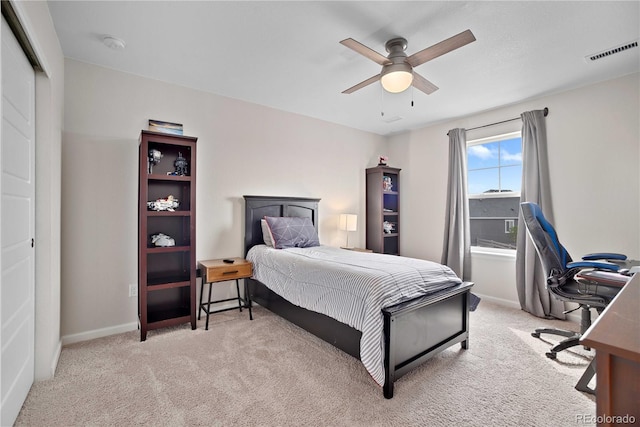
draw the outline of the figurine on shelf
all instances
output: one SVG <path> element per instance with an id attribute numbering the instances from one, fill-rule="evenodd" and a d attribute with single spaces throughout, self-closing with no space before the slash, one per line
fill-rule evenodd
<path id="1" fill-rule="evenodd" d="M 175 246 L 175 240 L 169 236 L 162 233 L 158 233 L 151 236 L 151 242 L 157 247 L 171 247 Z"/>
<path id="2" fill-rule="evenodd" d="M 387 166 L 388 157 L 386 156 L 379 156 L 379 161 L 378 166 Z"/>
<path id="3" fill-rule="evenodd" d="M 177 158 L 174 163 L 175 168 L 175 172 L 168 172 L 167 175 L 180 176 L 186 176 L 187 174 L 187 161 L 184 157 L 183 158 L 181 153 L 179 153 Z"/>
<path id="4" fill-rule="evenodd" d="M 150 149 L 148 155 L 148 173 L 151 175 L 153 166 L 157 165 L 160 161 L 160 160 L 163 156 L 163 155 L 159 150 L 155 149 Z"/>
<path id="5" fill-rule="evenodd" d="M 393 186 L 391 177 L 389 176 L 383 176 L 383 191 L 389 192 L 392 191 Z"/>
<path id="6" fill-rule="evenodd" d="M 179 207 L 179 200 L 172 195 L 170 195 L 165 198 L 160 198 L 154 201 L 147 202 L 148 209 L 156 211 L 170 211 L 172 212 Z"/>
<path id="7" fill-rule="evenodd" d="M 386 221 L 383 222 L 383 227 L 384 233 L 389 234 L 393 233 L 394 231 L 394 224 L 390 222 Z"/>

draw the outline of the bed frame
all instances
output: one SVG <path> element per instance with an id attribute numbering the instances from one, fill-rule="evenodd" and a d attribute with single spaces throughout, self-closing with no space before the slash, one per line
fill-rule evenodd
<path id="1" fill-rule="evenodd" d="M 385 372 L 384 397 L 389 399 L 393 397 L 394 381 L 431 357 L 459 342 L 464 350 L 469 348 L 469 303 L 471 282 L 465 282 L 454 287 L 408 301 L 383 309 L 385 346 L 384 365 Z M 263 283 L 254 279 L 247 279 L 250 297 L 249 305 L 253 301 L 351 355 L 359 359 L 361 332 L 328 316 L 301 308 L 292 304 L 266 287 Z M 260 220 L 265 216 L 309 217 L 318 230 L 318 204 L 321 199 L 285 197 L 253 196 L 245 196 L 245 255 L 255 244 L 263 244 L 262 232 Z"/>

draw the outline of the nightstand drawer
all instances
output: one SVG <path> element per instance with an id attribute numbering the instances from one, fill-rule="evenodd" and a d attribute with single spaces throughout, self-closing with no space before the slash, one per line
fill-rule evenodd
<path id="1" fill-rule="evenodd" d="M 210 269 L 207 270 L 206 279 L 208 282 L 212 282 L 224 280 L 232 280 L 237 278 L 241 278 L 250 277 L 252 273 L 252 268 L 251 264 L 242 264 L 236 265 L 235 263 L 227 266 Z"/>
<path id="2" fill-rule="evenodd" d="M 222 262 L 222 260 L 218 260 L 204 261 L 199 264 L 203 274 L 203 281 L 208 282 L 216 282 L 251 277 L 252 273 L 252 264 L 249 262 L 241 258 L 234 258 L 234 263 L 230 264 Z"/>

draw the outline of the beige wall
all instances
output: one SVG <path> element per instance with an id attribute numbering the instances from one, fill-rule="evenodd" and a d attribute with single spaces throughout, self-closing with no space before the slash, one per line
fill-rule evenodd
<path id="1" fill-rule="evenodd" d="M 146 129 L 148 118 L 184 123 L 185 135 L 197 136 L 197 259 L 237 256 L 243 255 L 243 195 L 305 196 L 321 198 L 319 231 L 321 243 L 338 246 L 344 243 L 345 236 L 337 230 L 338 213 L 353 212 L 364 216 L 364 169 L 374 165 L 385 141 L 383 137 L 305 117 L 127 74 L 67 59 L 65 63 L 65 116 L 62 149 L 62 233 L 62 334 L 66 343 L 136 328 L 137 298 L 128 298 L 128 284 L 137 282 L 137 177 L 138 137 L 141 129 Z M 218 297 L 232 296 L 236 288 L 230 283 L 217 286 Z M 364 245 L 364 226 L 350 236 L 350 243 Z"/>
<path id="2" fill-rule="evenodd" d="M 62 150 L 62 233 L 62 335 L 67 343 L 135 328 L 137 298 L 128 298 L 128 285 L 137 281 L 137 137 L 150 118 L 184 123 L 185 134 L 198 137 L 197 259 L 242 255 L 242 194 L 321 197 L 320 238 L 323 243 L 337 246 L 344 243 L 344 236 L 337 231 L 337 214 L 352 211 L 364 216 L 364 169 L 375 164 L 379 154 L 389 154 L 391 166 L 403 168 L 403 228 L 402 249 L 403 255 L 439 261 L 442 248 L 448 148 L 447 131 L 454 127 L 472 127 L 516 117 L 526 110 L 549 107 L 547 122 L 556 225 L 570 253 L 580 254 L 603 249 L 622 251 L 636 258 L 640 256 L 640 175 L 636 163 L 639 158 L 639 78 L 638 74 L 385 138 L 293 114 L 114 71 L 67 59 L 65 63 L 65 117 Z M 476 293 L 514 305 L 517 299 L 513 284 L 514 258 L 475 255 L 472 261 Z M 469 132 L 469 139 L 520 129 L 520 121 Z M 364 225 L 362 220 L 357 234 L 350 237 L 350 243 L 364 246 Z M 216 297 L 233 296 L 232 283 L 218 287 Z"/>
<path id="3" fill-rule="evenodd" d="M 61 348 L 60 331 L 60 254 L 61 170 L 60 161 L 64 90 L 64 60 L 46 2 L 11 2 L 45 72 L 36 73 L 35 109 L 36 113 L 36 171 L 35 242 L 35 380 L 50 378 L 54 374 Z"/>
<path id="4" fill-rule="evenodd" d="M 457 127 L 471 128 L 519 116 L 524 111 L 548 107 L 547 128 L 552 194 L 556 227 L 563 243 L 574 257 L 591 252 L 607 250 L 623 252 L 636 259 L 640 256 L 640 169 L 638 163 L 640 152 L 640 74 L 633 74 L 625 77 L 554 95 L 548 96 L 395 136 L 389 139 L 388 151 L 393 165 L 403 169 L 402 221 L 404 230 L 401 247 L 403 255 L 439 261 L 442 249 L 448 161 L 448 130 Z M 514 288 L 514 258 L 474 255 L 472 259 L 472 280 L 476 282 L 474 292 L 506 302 L 516 303 L 517 298 Z M 468 132 L 467 139 L 474 139 L 519 130 L 522 124 L 518 121 Z"/>

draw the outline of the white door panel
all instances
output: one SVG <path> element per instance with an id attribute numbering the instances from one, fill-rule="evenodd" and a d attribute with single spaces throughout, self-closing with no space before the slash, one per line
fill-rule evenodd
<path id="1" fill-rule="evenodd" d="M 14 357 L 4 359 L 2 369 L 3 369 L 2 392 L 3 396 L 7 395 L 19 380 L 23 370 L 28 367 L 23 362 L 29 358 L 29 352 L 30 344 L 28 341 L 28 328 L 31 328 L 27 319 L 18 323 L 12 336 L 8 337 L 7 342 L 7 346 L 15 350 L 16 352 Z"/>
<path id="2" fill-rule="evenodd" d="M 25 309 L 24 304 L 28 303 L 30 297 L 28 288 L 22 285 L 23 277 L 29 277 L 29 270 L 31 266 L 27 260 L 21 260 L 3 271 L 2 276 L 2 282 L 3 286 L 1 306 L 2 312 L 2 324 L 3 332 L 6 331 L 10 332 L 12 322 L 16 321 L 20 323 L 20 319 L 16 319 L 18 313 Z M 3 375 L 7 373 L 3 372 Z"/>
<path id="3" fill-rule="evenodd" d="M 1 38 L 2 62 L 2 122 L 0 164 L 0 326 L 0 425 L 13 425 L 34 379 L 34 251 L 32 243 L 34 236 L 34 206 L 35 184 L 34 166 L 35 132 L 34 128 L 35 74 L 3 17 Z"/>
<path id="4" fill-rule="evenodd" d="M 31 231 L 28 222 L 24 221 L 24 218 L 28 218 L 31 208 L 31 200 L 21 196 L 8 195 L 2 194 L 2 226 L 1 230 L 2 242 L 2 246 L 5 253 L 11 251 L 23 252 L 30 249 L 30 244 L 24 247 L 23 243 L 27 242 L 30 243 Z M 19 254 L 20 258 L 28 255 L 29 250 L 27 253 Z M 6 183 L 4 182 L 5 175 L 3 178 L 3 187 Z"/>
<path id="5" fill-rule="evenodd" d="M 2 388 L 0 392 L 2 395 L 2 426 L 13 424 L 21 408 L 33 382 L 33 362 L 29 363 L 28 361 L 33 359 L 33 320 L 27 319 L 23 319 L 22 323 L 17 325 L 14 329 L 13 334 L 5 339 L 5 335 L 3 332 L 3 355 L 6 348 L 12 350 L 12 357 L 6 358 L 2 357 Z"/>
<path id="6" fill-rule="evenodd" d="M 8 175 L 7 178 L 16 180 L 15 184 L 31 185 L 31 169 L 23 169 L 24 165 L 29 164 L 29 160 L 32 156 L 31 149 L 28 138 L 24 133 L 24 129 L 20 130 L 15 128 L 13 123 L 9 119 L 5 118 L 2 125 L 2 136 L 3 140 L 2 149 L 2 169 L 4 173 Z M 3 107 L 3 114 L 6 118 L 7 109 Z M 13 191 L 17 194 L 21 194 L 22 190 Z"/>
<path id="7" fill-rule="evenodd" d="M 3 109 L 9 110 L 2 115 L 6 114 L 13 115 L 14 112 L 20 115 L 22 119 L 14 119 L 10 121 L 15 125 L 21 127 L 24 134 L 30 134 L 29 128 L 32 124 L 32 116 L 29 111 L 32 105 L 33 93 L 34 88 L 31 82 L 30 76 L 23 74 L 24 69 L 17 67 L 8 67 L 2 69 L 3 93 Z M 13 48 L 8 48 L 7 57 L 8 61 L 21 61 L 20 55 L 25 57 L 21 49 L 18 45 L 17 49 Z"/>

